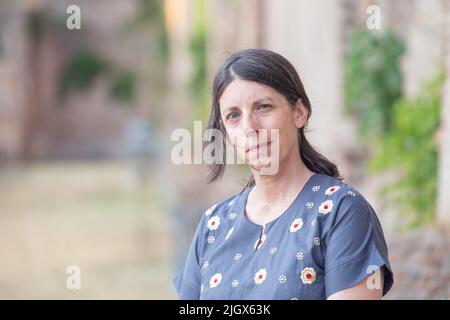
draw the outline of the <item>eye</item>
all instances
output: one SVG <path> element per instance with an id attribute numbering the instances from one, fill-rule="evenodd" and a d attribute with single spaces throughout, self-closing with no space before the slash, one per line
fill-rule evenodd
<path id="1" fill-rule="evenodd" d="M 258 105 L 257 108 L 257 110 L 261 110 L 268 109 L 272 107 L 270 104 L 261 104 L 263 105 Z"/>
<path id="2" fill-rule="evenodd" d="M 238 118 L 239 114 L 236 112 L 231 112 L 227 115 L 226 119 L 229 120 L 235 120 Z"/>

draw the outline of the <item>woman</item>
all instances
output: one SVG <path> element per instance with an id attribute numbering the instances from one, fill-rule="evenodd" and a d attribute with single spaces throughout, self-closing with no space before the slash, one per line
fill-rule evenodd
<path id="1" fill-rule="evenodd" d="M 214 79 L 212 109 L 208 128 L 218 129 L 227 137 L 251 169 L 253 177 L 241 193 L 224 200 L 208 209 L 202 216 L 190 247 L 184 268 L 177 273 L 173 280 L 181 299 L 380 299 L 392 286 L 393 278 L 382 228 L 372 207 L 360 193 L 341 179 L 337 167 L 314 149 L 306 139 L 304 131 L 311 113 L 311 105 L 295 68 L 281 55 L 265 49 L 247 49 L 232 54 L 219 69 Z M 262 170 L 268 166 L 267 158 L 257 156 L 261 154 L 273 155 L 277 151 L 278 169 L 275 174 L 263 174 Z M 224 172 L 225 165 L 218 163 L 211 166 L 210 182 L 218 180 Z M 259 139 L 259 132 L 267 130 L 269 139 Z"/>

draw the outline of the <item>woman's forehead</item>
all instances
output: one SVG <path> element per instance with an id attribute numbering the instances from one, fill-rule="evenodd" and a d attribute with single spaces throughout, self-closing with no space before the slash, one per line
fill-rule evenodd
<path id="1" fill-rule="evenodd" d="M 274 89 L 269 86 L 262 84 L 257 82 L 237 79 L 235 79 L 228 85 L 222 94 L 219 102 L 221 109 L 225 110 L 226 109 L 232 107 L 239 107 L 243 105 L 250 105 L 256 102 L 260 101 L 271 100 L 276 102 L 280 99 L 280 94 Z"/>

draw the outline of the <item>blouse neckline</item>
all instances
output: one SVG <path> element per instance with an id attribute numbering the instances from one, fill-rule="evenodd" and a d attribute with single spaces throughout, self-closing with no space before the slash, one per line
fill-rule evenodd
<path id="1" fill-rule="evenodd" d="M 289 206 L 283 213 L 274 219 L 266 223 L 265 227 L 259 224 L 255 223 L 248 218 L 245 212 L 245 209 L 250 191 L 255 187 L 253 186 L 248 188 L 242 193 L 241 198 L 241 204 L 239 212 L 242 217 L 242 220 L 246 223 L 264 231 L 265 230 L 275 223 L 280 220 L 284 217 L 289 215 L 289 214 L 293 209 L 296 203 L 297 203 L 301 200 L 307 189 L 313 181 L 315 177 L 319 175 L 319 173 L 315 173 L 310 176 Z"/>

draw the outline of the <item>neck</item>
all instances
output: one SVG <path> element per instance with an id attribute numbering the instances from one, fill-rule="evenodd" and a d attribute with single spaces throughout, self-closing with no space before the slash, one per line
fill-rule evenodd
<path id="1" fill-rule="evenodd" d="M 283 200 L 292 198 L 292 195 L 296 195 L 301 187 L 306 183 L 310 176 L 314 174 L 313 172 L 306 167 L 301 158 L 299 152 L 292 152 L 289 158 L 285 159 L 280 165 L 277 174 L 273 175 L 260 175 L 259 171 L 253 170 L 253 176 L 255 180 L 255 185 L 253 194 L 256 195 L 254 199 L 261 203 L 276 203 L 283 202 Z"/>

